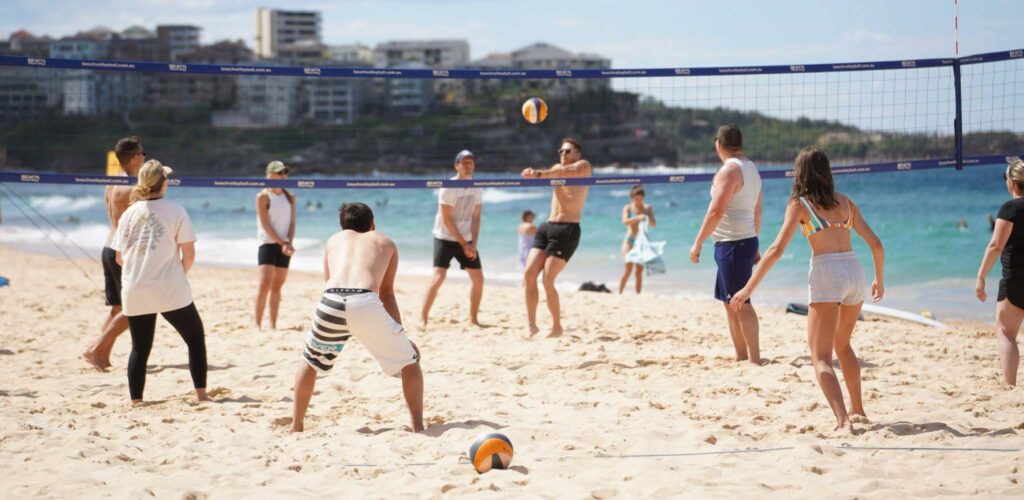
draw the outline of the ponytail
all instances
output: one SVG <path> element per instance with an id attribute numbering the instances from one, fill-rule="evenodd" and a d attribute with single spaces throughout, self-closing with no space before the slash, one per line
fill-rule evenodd
<path id="1" fill-rule="evenodd" d="M 131 190 L 129 198 L 130 202 L 134 203 L 141 200 L 145 200 L 149 198 L 151 190 L 148 186 L 137 184 Z"/>

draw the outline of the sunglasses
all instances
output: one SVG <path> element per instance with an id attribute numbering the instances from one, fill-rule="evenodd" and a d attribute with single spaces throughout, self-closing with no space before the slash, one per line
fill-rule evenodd
<path id="1" fill-rule="evenodd" d="M 558 152 L 559 155 L 563 155 L 563 154 L 567 155 L 573 152 L 573 149 L 563 148 L 565 149 L 559 149 Z"/>

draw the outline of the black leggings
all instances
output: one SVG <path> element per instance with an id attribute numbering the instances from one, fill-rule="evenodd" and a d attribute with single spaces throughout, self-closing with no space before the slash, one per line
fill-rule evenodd
<path id="1" fill-rule="evenodd" d="M 189 368 L 194 385 L 196 389 L 206 388 L 207 363 L 203 323 L 193 302 L 181 309 L 160 313 L 178 332 L 188 346 Z M 156 314 L 128 316 L 132 345 L 132 349 L 128 364 L 128 375 L 131 400 L 141 400 L 145 384 L 147 362 L 153 345 L 156 319 Z"/>

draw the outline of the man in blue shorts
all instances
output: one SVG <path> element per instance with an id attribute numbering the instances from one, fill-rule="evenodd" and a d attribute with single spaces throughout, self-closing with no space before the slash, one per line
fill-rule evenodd
<path id="1" fill-rule="evenodd" d="M 717 132 L 715 142 L 716 151 L 723 164 L 713 179 L 709 208 L 690 252 L 691 261 L 698 264 L 703 242 L 710 236 L 715 242 L 715 258 L 718 268 L 714 298 L 723 302 L 738 361 L 746 360 L 760 366 L 759 333 L 758 318 L 749 300 L 738 312 L 728 306 L 732 295 L 744 287 L 752 274 L 752 268 L 760 258 L 757 236 L 760 232 L 762 208 L 761 179 L 755 164 L 743 155 L 742 148 L 742 132 L 734 125 L 722 125 Z"/>

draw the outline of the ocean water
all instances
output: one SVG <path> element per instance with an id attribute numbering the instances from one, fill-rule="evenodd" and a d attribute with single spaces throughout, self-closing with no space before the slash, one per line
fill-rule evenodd
<path id="1" fill-rule="evenodd" d="M 886 297 L 881 304 L 917 312 L 930 311 L 939 319 L 993 319 L 994 303 L 980 304 L 973 295 L 974 276 L 991 233 L 987 221 L 1009 197 L 1001 177 L 1004 166 L 994 165 L 957 170 L 912 171 L 837 177 L 837 188 L 853 198 L 886 247 Z M 342 201 L 362 201 L 374 208 L 378 229 L 394 238 L 399 247 L 401 274 L 428 275 L 431 271 L 432 229 L 437 207 L 437 190 L 305 190 L 297 192 L 299 207 L 294 269 L 320 271 L 323 242 L 338 229 L 337 208 Z M 54 252 L 57 243 L 73 256 L 82 256 L 72 242 L 96 257 L 108 234 L 102 187 L 8 184 L 0 192 L 0 242 L 32 251 Z M 653 205 L 658 224 L 650 233 L 652 241 L 666 241 L 667 274 L 645 278 L 645 291 L 709 299 L 713 291 L 715 269 L 711 242 L 706 242 L 700 265 L 690 264 L 687 253 L 710 200 L 708 183 L 646 186 L 648 202 Z M 168 197 L 186 206 L 197 232 L 198 263 L 214 265 L 256 266 L 255 189 L 170 188 Z M 628 202 L 628 186 L 593 187 L 584 213 L 582 244 L 561 278 L 567 288 L 585 281 L 603 282 L 616 290 L 623 263 L 619 251 L 625 230 L 620 221 L 622 206 Z M 551 188 L 486 189 L 479 248 L 488 282 L 511 284 L 518 282 L 516 229 L 522 210 L 531 209 L 544 221 L 550 209 Z M 809 250 L 799 233 L 753 299 L 758 303 L 774 306 L 805 301 Z M 781 224 L 791 180 L 765 180 L 762 250 L 772 242 Z M 6 189 L 11 189 L 65 234 L 60 234 L 30 211 L 31 221 L 20 212 Z M 853 243 L 870 281 L 873 267 L 866 245 L 856 236 Z M 989 279 L 989 295 L 995 296 L 999 267 L 997 263 Z M 449 279 L 465 279 L 455 263 Z M 956 227 L 962 217 L 969 223 L 965 231 Z"/>

